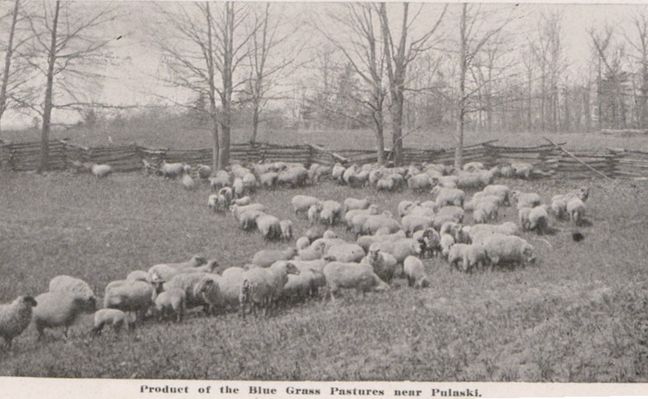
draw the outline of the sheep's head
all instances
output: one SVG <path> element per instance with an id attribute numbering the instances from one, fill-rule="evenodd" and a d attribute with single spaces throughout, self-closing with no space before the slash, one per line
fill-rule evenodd
<path id="1" fill-rule="evenodd" d="M 368 209 L 369 209 L 369 214 L 371 215 L 375 215 L 379 214 L 379 209 L 377 205 L 373 204 L 371 205 L 370 205 Z"/>
<path id="2" fill-rule="evenodd" d="M 415 254 L 421 254 L 423 248 L 422 247 L 422 243 L 418 241 L 415 240 L 411 242 L 411 247 Z"/>
<path id="3" fill-rule="evenodd" d="M 579 192 L 578 197 L 584 202 L 588 200 L 590 190 L 589 187 L 581 187 L 579 190 Z"/>
<path id="4" fill-rule="evenodd" d="M 328 239 L 334 239 L 338 238 L 338 236 L 334 231 L 330 230 L 326 230 L 323 235 L 323 238 Z"/>
<path id="5" fill-rule="evenodd" d="M 535 263 L 536 259 L 536 258 L 534 254 L 534 250 L 533 246 L 529 244 L 525 244 L 523 248 L 522 253 L 526 261 L 527 262 L 531 263 Z"/>
<path id="6" fill-rule="evenodd" d="M 220 266 L 218 261 L 214 259 L 210 260 L 209 261 L 207 264 L 208 265 L 207 269 L 211 271 L 212 273 Z"/>
<path id="7" fill-rule="evenodd" d="M 31 296 L 22 296 L 18 298 L 18 302 L 19 302 L 21 306 L 32 307 L 38 306 L 37 305 L 37 301 Z"/>
<path id="8" fill-rule="evenodd" d="M 380 245 L 379 243 L 373 243 L 369 248 L 369 249 L 368 253 L 370 262 L 375 262 L 379 258 L 381 250 Z"/>
<path id="9" fill-rule="evenodd" d="M 512 190 L 511 193 L 511 198 L 512 198 L 517 201 L 518 200 L 520 195 L 520 191 L 516 190 Z"/>
<path id="10" fill-rule="evenodd" d="M 295 264 L 291 262 L 288 262 L 285 264 L 286 274 L 292 274 L 297 275 L 301 273 Z"/>
<path id="11" fill-rule="evenodd" d="M 195 255 L 191 258 L 190 262 L 196 267 L 201 266 L 207 263 L 207 258 L 202 255 Z"/>

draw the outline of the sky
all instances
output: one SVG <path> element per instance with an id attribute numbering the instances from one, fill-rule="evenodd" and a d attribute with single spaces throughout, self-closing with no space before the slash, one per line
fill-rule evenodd
<path id="1" fill-rule="evenodd" d="M 181 102 L 186 98 L 186 94 L 166 86 L 156 78 L 164 68 L 161 55 L 151 43 L 155 38 L 151 26 L 156 17 L 155 7 L 153 3 L 145 1 L 138 2 L 125 0 L 117 3 L 121 11 L 121 18 L 113 24 L 104 28 L 100 35 L 115 38 L 121 36 L 120 40 L 113 40 L 110 48 L 117 60 L 117 64 L 102 71 L 107 77 L 93 97 L 96 101 L 114 105 L 135 105 L 158 104 L 162 98 L 172 98 Z M 590 27 L 597 27 L 607 23 L 619 28 L 628 27 L 628 22 L 637 9 L 637 5 L 601 4 L 537 4 L 521 3 L 519 9 L 525 17 L 510 33 L 520 38 L 529 33 L 528 29 L 534 27 L 541 12 L 556 9 L 562 12 L 563 30 L 562 41 L 565 48 L 565 55 L 573 71 L 580 71 L 585 67 L 591 51 L 587 32 Z M 285 19 L 299 25 L 304 25 L 306 21 L 319 16 L 338 5 L 332 3 L 297 2 L 282 4 Z M 4 128 L 20 127 L 29 121 L 10 112 L 3 121 Z M 306 28 L 301 30 L 302 39 L 311 41 L 311 50 L 319 45 L 316 33 Z M 447 17 L 443 28 L 450 32 L 457 27 L 451 12 Z M 430 19 L 440 5 L 434 4 L 429 7 Z M 58 118 L 68 119 L 76 117 L 59 113 Z M 513 3 L 507 3 L 501 7 L 513 7 Z"/>

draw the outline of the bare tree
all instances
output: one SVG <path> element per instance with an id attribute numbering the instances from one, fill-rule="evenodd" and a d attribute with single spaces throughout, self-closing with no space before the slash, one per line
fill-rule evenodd
<path id="1" fill-rule="evenodd" d="M 415 14 L 410 19 L 408 2 L 402 3 L 402 18 L 399 31 L 400 35 L 396 42 L 394 37 L 397 30 L 391 26 L 386 3 L 382 2 L 376 7 L 380 20 L 390 96 L 390 109 L 392 128 L 392 147 L 394 164 L 399 165 L 403 162 L 403 116 L 408 66 L 420 55 L 431 49 L 436 33 L 446 13 L 448 6 L 446 5 L 436 20 L 432 23 L 430 28 L 417 37 L 409 38 L 414 23 L 421 14 L 424 5 L 420 5 Z"/>
<path id="2" fill-rule="evenodd" d="M 41 6 L 31 10 L 27 18 L 32 33 L 31 46 L 27 54 L 29 65 L 45 80 L 43 102 L 38 104 L 21 103 L 40 115 L 42 120 L 41 137 L 41 156 L 39 172 L 47 170 L 49 158 L 49 137 L 52 121 L 52 113 L 54 109 L 78 109 L 89 104 L 82 99 L 104 77 L 98 71 L 101 64 L 109 62 L 104 48 L 114 39 L 99 34 L 98 30 L 117 17 L 115 9 L 109 5 L 101 7 L 96 12 L 96 5 L 92 11 L 87 7 L 78 7 L 71 3 L 58 1 L 52 2 L 44 1 Z"/>
<path id="3" fill-rule="evenodd" d="M 648 110 L 645 108 L 648 100 L 648 14 L 644 7 L 632 18 L 632 30 L 633 34 L 629 32 L 624 32 L 624 36 L 627 42 L 634 51 L 634 54 L 630 56 L 639 66 L 640 85 L 639 89 L 639 93 L 637 101 L 637 116 L 639 128 L 647 128 Z"/>

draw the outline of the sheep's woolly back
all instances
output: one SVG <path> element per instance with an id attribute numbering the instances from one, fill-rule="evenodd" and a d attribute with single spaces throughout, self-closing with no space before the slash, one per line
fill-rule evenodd
<path id="1" fill-rule="evenodd" d="M 23 332 L 28 326 L 31 321 L 32 315 L 32 304 L 23 296 L 16 298 L 11 304 L 6 304 L 0 305 L 0 335 L 8 342 Z"/>
<path id="2" fill-rule="evenodd" d="M 95 301 L 95 294 L 89 285 L 84 281 L 80 279 L 65 275 L 59 275 L 50 280 L 48 291 L 51 292 L 63 292 L 72 293 L 74 296 L 83 300 L 90 304 Z"/>

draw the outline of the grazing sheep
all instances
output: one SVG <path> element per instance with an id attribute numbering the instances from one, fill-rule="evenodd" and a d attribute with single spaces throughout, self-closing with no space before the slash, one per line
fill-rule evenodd
<path id="1" fill-rule="evenodd" d="M 202 307 L 205 314 L 213 314 L 216 308 L 223 304 L 219 285 L 216 279 L 220 280 L 220 275 L 209 273 L 193 272 L 195 273 L 185 273 L 174 276 L 170 281 L 164 284 L 164 291 L 168 291 L 172 289 L 179 289 L 183 291 L 185 295 L 185 308 Z"/>
<path id="2" fill-rule="evenodd" d="M 371 246 L 366 257 L 362 258 L 361 263 L 365 263 L 371 265 L 373 270 L 381 279 L 387 283 L 390 283 L 397 273 L 398 269 L 397 270 L 398 260 L 391 254 L 381 250 L 380 244 L 374 242 Z"/>
<path id="3" fill-rule="evenodd" d="M 385 229 L 392 233 L 396 232 L 402 228 L 399 223 L 391 217 L 389 213 L 382 212 L 384 214 L 376 215 L 369 215 L 365 220 L 362 226 L 360 231 L 357 233 L 375 234 L 380 229 Z M 354 224 L 356 217 L 361 216 L 359 215 L 353 218 Z"/>
<path id="4" fill-rule="evenodd" d="M 119 332 L 123 326 L 130 330 L 134 329 L 134 324 L 130 320 L 127 314 L 120 310 L 116 309 L 98 309 L 94 315 L 94 325 L 91 331 L 94 335 L 100 335 L 105 325 L 110 325 L 115 332 Z"/>
<path id="5" fill-rule="evenodd" d="M 481 162 L 469 162 L 464 165 L 462 169 L 465 171 L 470 172 L 474 172 L 481 171 L 485 169 L 484 164 Z"/>
<path id="6" fill-rule="evenodd" d="M 299 165 L 300 166 L 293 166 L 279 173 L 279 175 L 276 182 L 280 185 L 291 187 L 291 188 L 302 187 L 307 183 L 308 179 L 308 171 L 303 166 Z"/>
<path id="7" fill-rule="evenodd" d="M 255 265 L 260 267 L 265 268 L 269 267 L 276 262 L 282 260 L 290 260 L 297 254 L 297 250 L 294 248 L 285 248 L 284 250 L 264 249 L 259 251 L 255 253 L 252 259 L 251 263 Z"/>
<path id="8" fill-rule="evenodd" d="M 317 203 L 310 206 L 307 212 L 307 217 L 311 225 L 315 224 L 320 218 L 320 214 L 322 210 L 322 205 L 321 203 Z"/>
<path id="9" fill-rule="evenodd" d="M 230 187 L 223 187 L 218 190 L 218 194 L 221 195 L 226 198 L 228 206 L 231 204 L 234 198 L 234 193 L 232 188 Z"/>
<path id="10" fill-rule="evenodd" d="M 473 210 L 478 207 L 483 203 L 491 203 L 498 207 L 503 204 L 502 199 L 498 196 L 486 193 L 482 192 L 478 192 L 474 194 L 470 201 L 469 201 L 464 204 L 464 209 L 468 211 Z"/>
<path id="11" fill-rule="evenodd" d="M 322 238 L 325 233 L 326 233 L 323 227 L 319 226 L 313 226 L 306 230 L 305 234 L 304 235 L 309 239 L 311 243 L 317 239 Z"/>
<path id="12" fill-rule="evenodd" d="M 239 304 L 239 297 L 244 277 L 245 269 L 238 267 L 232 267 L 225 270 L 218 282 L 224 306 L 227 306 L 237 308 Z"/>
<path id="13" fill-rule="evenodd" d="M 110 308 L 119 309 L 126 312 L 134 312 L 138 313 L 139 317 L 143 317 L 148 309 L 153 305 L 153 301 L 152 297 L 155 290 L 152 284 L 142 281 L 125 281 L 121 283 L 106 286 L 104 293 L 104 308 Z"/>
<path id="14" fill-rule="evenodd" d="M 148 281 L 148 272 L 141 270 L 136 270 L 129 273 L 126 278 L 126 281 Z"/>
<path id="15" fill-rule="evenodd" d="M 64 292 L 72 294 L 73 296 L 82 300 L 87 307 L 96 307 L 96 297 L 90 286 L 84 281 L 80 279 L 65 275 L 59 275 L 50 280 L 48 288 L 49 292 Z"/>
<path id="16" fill-rule="evenodd" d="M 231 175 L 227 171 L 223 170 L 218 170 L 220 171 L 216 171 L 215 175 L 209 179 L 210 187 L 213 191 L 218 190 L 231 184 Z"/>
<path id="17" fill-rule="evenodd" d="M 433 227 L 436 229 L 440 229 L 443 224 L 447 222 L 461 223 L 464 217 L 464 213 L 463 209 L 457 206 L 445 206 L 439 209 L 434 219 Z"/>
<path id="18" fill-rule="evenodd" d="M 549 216 L 547 212 L 547 207 L 543 205 L 534 207 L 530 211 L 528 217 L 528 230 L 535 230 L 539 234 L 544 234 L 547 230 L 549 226 Z"/>
<path id="19" fill-rule="evenodd" d="M 232 214 L 237 221 L 240 221 L 240 215 L 245 212 L 250 211 L 258 211 L 263 212 L 267 209 L 265 206 L 259 203 L 255 203 L 247 205 L 242 206 L 235 204 L 230 206 L 230 210 Z"/>
<path id="20" fill-rule="evenodd" d="M 315 184 L 319 182 L 324 175 L 329 174 L 332 170 L 331 166 L 330 168 L 320 164 L 312 163 L 308 171 L 308 176 L 311 184 Z"/>
<path id="21" fill-rule="evenodd" d="M 148 271 L 148 282 L 157 281 L 168 281 L 173 275 L 177 274 L 184 269 L 195 269 L 208 263 L 207 260 L 203 255 L 194 255 L 189 261 L 176 263 L 155 264 Z"/>
<path id="22" fill-rule="evenodd" d="M 245 195 L 246 195 L 246 189 L 242 179 L 238 177 L 236 177 L 233 182 L 232 184 L 232 188 L 234 195 L 235 198 L 239 198 Z"/>
<path id="23" fill-rule="evenodd" d="M 407 200 L 402 200 L 398 205 L 397 209 L 399 217 L 402 218 L 406 215 L 409 214 L 410 210 L 420 204 L 417 203 L 419 202 L 415 202 Z"/>
<path id="24" fill-rule="evenodd" d="M 342 183 L 342 178 L 344 173 L 346 169 L 339 163 L 337 163 L 333 166 L 332 171 L 332 178 L 340 183 Z"/>
<path id="25" fill-rule="evenodd" d="M 513 222 L 505 222 L 499 225 L 483 224 L 476 224 L 472 226 L 466 226 L 462 228 L 462 234 L 467 235 L 472 243 L 484 242 L 488 237 L 494 234 L 513 235 L 517 234 L 519 230 L 517 225 Z"/>
<path id="26" fill-rule="evenodd" d="M 419 256 L 421 253 L 421 243 L 416 240 L 409 238 L 402 238 L 396 240 L 382 241 L 375 243 L 379 249 L 390 254 L 396 259 L 398 263 L 402 263 L 406 257 L 410 255 Z"/>
<path id="27" fill-rule="evenodd" d="M 482 201 L 484 202 L 479 202 L 473 212 L 473 223 L 485 223 L 496 220 L 498 216 L 498 207 L 495 202 L 487 201 Z"/>
<path id="28" fill-rule="evenodd" d="M 331 300 L 335 301 L 335 295 L 340 288 L 354 288 L 364 294 L 366 291 L 373 290 L 380 291 L 389 289 L 389 285 L 383 281 L 373 272 L 373 268 L 369 264 L 336 262 L 329 263 L 324 267 L 323 271 Z"/>
<path id="29" fill-rule="evenodd" d="M 95 306 L 90 306 L 87 301 L 78 296 L 76 296 L 72 293 L 63 291 L 58 291 L 54 292 L 48 292 L 38 295 L 35 299 L 36 305 L 33 309 L 32 316 L 38 335 L 39 341 L 43 336 L 43 332 L 45 328 L 52 328 L 64 326 L 64 336 L 67 337 L 69 327 L 74 323 L 79 315 L 84 312 L 90 312 L 95 310 Z"/>
<path id="30" fill-rule="evenodd" d="M 212 171 L 211 167 L 208 166 L 203 164 L 198 164 L 197 167 L 198 176 L 199 178 L 204 180 L 208 179 L 211 175 Z"/>
<path id="31" fill-rule="evenodd" d="M 111 174 L 113 170 L 111 166 L 106 164 L 95 164 L 93 163 L 91 167 L 91 172 L 94 176 L 98 178 L 102 178 L 106 177 Z"/>
<path id="32" fill-rule="evenodd" d="M 176 322 L 181 322 L 184 315 L 186 304 L 186 295 L 184 290 L 180 288 L 164 288 L 163 291 L 158 294 L 154 293 L 155 312 L 159 320 L 175 315 L 176 319 Z"/>
<path id="33" fill-rule="evenodd" d="M 379 191 L 394 191 L 395 189 L 395 183 L 391 176 L 386 176 L 381 178 L 377 181 L 376 185 L 376 189 Z"/>
<path id="34" fill-rule="evenodd" d="M 184 188 L 189 191 L 193 190 L 197 188 L 197 185 L 193 178 L 188 174 L 184 174 L 182 177 L 181 182 Z"/>
<path id="35" fill-rule="evenodd" d="M 414 232 L 428 228 L 433 226 L 434 222 L 434 218 L 415 214 L 410 214 L 402 218 L 401 222 L 403 229 L 408 237 L 411 237 Z"/>
<path id="36" fill-rule="evenodd" d="M 480 244 L 455 244 L 450 247 L 448 255 L 448 261 L 451 266 L 457 269 L 461 261 L 461 270 L 465 272 L 470 272 L 473 268 L 483 266 L 487 260 L 487 255 L 485 247 Z"/>
<path id="37" fill-rule="evenodd" d="M 452 235 L 454 239 L 458 242 L 459 235 L 461 230 L 463 226 L 461 224 L 450 221 L 448 222 L 443 223 L 439 230 L 440 235 L 441 234 L 448 234 Z"/>
<path id="38" fill-rule="evenodd" d="M 302 195 L 296 195 L 291 199 L 291 203 L 293 207 L 295 214 L 302 212 L 306 213 L 309 209 L 312 206 L 320 203 L 320 200 L 315 197 Z"/>
<path id="39" fill-rule="evenodd" d="M 344 216 L 344 220 L 348 230 L 353 227 L 353 218 L 358 215 L 362 215 L 366 216 L 371 215 L 375 215 L 379 214 L 379 208 L 375 205 L 371 205 L 366 209 L 353 209 L 346 212 Z"/>
<path id="40" fill-rule="evenodd" d="M 378 232 L 374 235 L 369 235 L 359 236 L 356 241 L 357 244 L 361 246 L 363 250 L 368 251 L 370 246 L 375 242 L 380 242 L 384 241 L 395 240 L 403 238 L 406 238 L 405 232 L 402 229 L 396 232 L 391 234 L 378 234 Z"/>
<path id="41" fill-rule="evenodd" d="M 321 210 L 319 216 L 321 222 L 331 225 L 335 224 L 340 220 L 342 216 L 343 209 L 342 205 L 338 202 L 333 200 L 326 200 L 321 202 Z"/>
<path id="42" fill-rule="evenodd" d="M 301 236 L 303 237 L 298 238 L 296 242 L 296 247 L 297 251 L 303 250 L 309 246 L 311 242 L 309 238 L 305 236 Z"/>
<path id="43" fill-rule="evenodd" d="M 175 178 L 180 176 L 185 173 L 185 168 L 186 164 L 180 163 L 167 163 L 166 160 L 163 160 L 160 166 L 160 172 L 164 177 L 169 178 Z"/>
<path id="44" fill-rule="evenodd" d="M 251 170 L 239 164 L 233 163 L 230 167 L 232 173 L 235 178 L 239 178 L 241 179 L 247 174 L 252 172 Z"/>
<path id="45" fill-rule="evenodd" d="M 511 166 L 514 171 L 515 176 L 519 177 L 520 178 L 529 179 L 531 175 L 534 166 L 529 163 L 525 163 L 521 162 L 519 163 L 515 163 L 511 164 Z"/>
<path id="46" fill-rule="evenodd" d="M 406 277 L 408 281 L 408 286 L 416 288 L 425 288 L 430 286 L 429 280 L 425 272 L 423 263 L 420 259 L 414 256 L 409 256 L 403 261 L 404 265 L 403 270 Z"/>
<path id="47" fill-rule="evenodd" d="M 584 218 L 586 209 L 583 201 L 579 197 L 574 197 L 567 202 L 566 210 L 570 218 L 571 222 L 577 225 L 581 224 Z"/>
<path id="48" fill-rule="evenodd" d="M 507 178 L 511 178 L 515 177 L 515 169 L 509 164 L 499 165 L 499 170 L 498 172 L 499 176 Z"/>
<path id="49" fill-rule="evenodd" d="M 482 192 L 487 195 L 492 195 L 496 196 L 500 198 L 500 204 L 506 206 L 510 206 L 510 201 L 511 191 L 508 186 L 504 185 L 494 185 L 492 184 L 485 187 Z"/>
<path id="50" fill-rule="evenodd" d="M 289 274 L 299 274 L 299 271 L 293 263 L 283 261 L 279 261 L 271 265 L 269 269 L 259 268 L 253 268 L 245 272 L 243 276 L 243 281 L 239 297 L 239 302 L 241 315 L 244 316 L 246 312 L 246 307 L 249 305 L 252 311 L 256 313 L 256 308 L 261 308 L 265 317 L 269 308 L 280 295 L 283 288 L 287 284 Z"/>
<path id="51" fill-rule="evenodd" d="M 465 192 L 457 188 L 453 188 L 441 187 L 437 186 L 430 192 L 434 195 L 436 195 L 435 203 L 438 208 L 449 205 L 452 205 L 462 207 L 465 199 Z"/>
<path id="52" fill-rule="evenodd" d="M 263 215 L 267 215 L 264 212 L 255 210 L 250 210 L 244 212 L 240 214 L 239 221 L 239 225 L 242 230 L 248 231 L 257 227 L 257 218 Z"/>
<path id="53" fill-rule="evenodd" d="M 20 296 L 9 304 L 4 304 L 0 305 L 0 335 L 4 340 L 5 345 L 7 349 L 11 348 L 12 342 L 13 339 L 21 334 L 29 325 L 32 319 L 33 307 L 37 306 L 37 302 L 32 296 Z"/>
<path id="54" fill-rule="evenodd" d="M 244 196 L 233 201 L 235 205 L 240 206 L 246 206 L 251 204 L 251 198 L 248 196 Z"/>
<path id="55" fill-rule="evenodd" d="M 262 187 L 267 188 L 269 189 L 274 187 L 277 183 L 278 178 L 279 174 L 275 172 L 267 172 L 260 175 L 259 176 L 259 180 Z"/>
<path id="56" fill-rule="evenodd" d="M 517 191 L 512 191 L 511 195 L 517 202 L 517 206 L 518 210 L 525 207 L 532 208 L 541 205 L 542 200 L 539 194 L 535 193 L 525 193 Z"/>
<path id="57" fill-rule="evenodd" d="M 551 200 L 551 209 L 553 213 L 557 219 L 564 219 L 568 215 L 567 210 L 567 202 L 570 200 L 564 195 L 554 195 Z"/>
<path id="58" fill-rule="evenodd" d="M 422 191 L 430 189 L 432 187 L 432 183 L 428 175 L 424 173 L 422 173 L 415 175 L 411 176 L 407 181 L 408 186 L 411 190 L 416 191 Z"/>
<path id="59" fill-rule="evenodd" d="M 314 242 L 308 247 L 298 252 L 300 260 L 306 261 L 319 259 L 323 257 L 325 253 L 326 247 L 326 242 L 322 241 L 317 241 L 319 242 Z"/>
<path id="60" fill-rule="evenodd" d="M 353 209 L 362 210 L 367 209 L 371 205 L 368 199 L 366 198 L 361 199 L 351 198 L 346 198 L 344 201 L 344 209 L 346 213 L 350 210 L 355 210 Z"/>
<path id="61" fill-rule="evenodd" d="M 256 191 L 257 185 L 257 180 L 253 173 L 247 173 L 242 177 L 242 181 L 245 193 L 253 193 Z"/>
<path id="62" fill-rule="evenodd" d="M 525 265 L 527 263 L 531 263 L 535 262 L 534 249 L 527 241 L 516 236 L 509 236 L 501 234 L 492 234 L 485 240 L 483 244 L 485 248 L 487 257 L 493 267 L 504 263 Z"/>
<path id="63" fill-rule="evenodd" d="M 281 239 L 282 231 L 281 232 L 280 220 L 275 216 L 262 213 L 257 216 L 255 221 L 259 231 L 263 236 L 267 240 L 277 240 Z"/>
<path id="64" fill-rule="evenodd" d="M 437 231 L 432 228 L 427 228 L 423 230 L 420 230 L 413 234 L 412 238 L 421 243 L 421 255 L 423 256 L 427 255 L 434 256 L 438 255 L 441 251 L 440 240 L 440 235 Z"/>
<path id="65" fill-rule="evenodd" d="M 457 176 L 457 181 L 456 185 L 459 189 L 474 188 L 480 188 L 491 182 L 489 181 L 485 182 L 484 179 L 483 172 L 469 172 L 461 171 Z"/>
<path id="66" fill-rule="evenodd" d="M 525 231 L 530 230 L 530 223 L 529 218 L 532 208 L 528 207 L 523 207 L 518 210 L 518 218 L 519 224 L 522 230 Z"/>
<path id="67" fill-rule="evenodd" d="M 440 243 L 442 256 L 446 258 L 448 257 L 450 248 L 454 245 L 455 245 L 455 240 L 453 236 L 449 234 L 443 233 L 442 235 L 441 233 Z"/>
<path id="68" fill-rule="evenodd" d="M 293 236 L 293 224 L 291 220 L 286 219 L 286 220 L 280 220 L 281 239 L 285 241 L 291 240 Z"/>
<path id="69" fill-rule="evenodd" d="M 358 262 L 364 257 L 365 253 L 362 247 L 356 244 L 348 243 L 344 242 L 344 243 L 335 244 L 329 247 L 326 252 L 326 255 L 335 257 L 335 259 L 341 262 Z"/>

